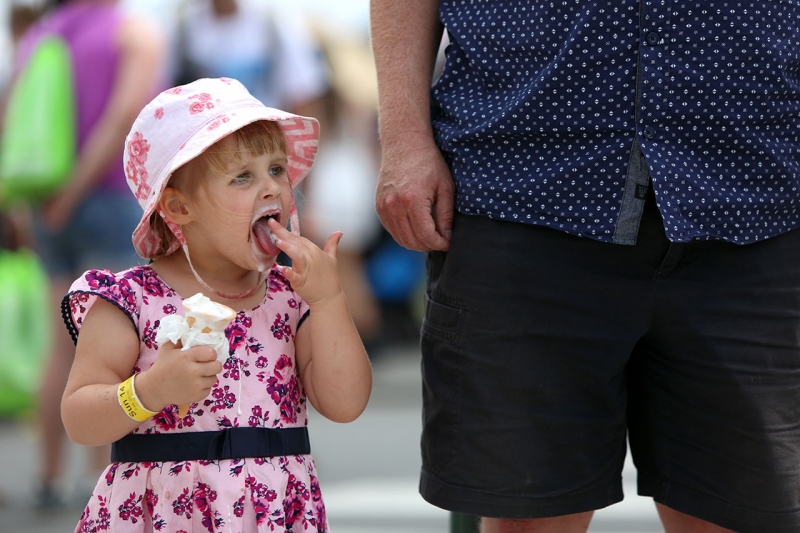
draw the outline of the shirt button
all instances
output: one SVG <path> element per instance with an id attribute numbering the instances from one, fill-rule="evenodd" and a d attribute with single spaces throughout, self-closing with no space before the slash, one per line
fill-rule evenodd
<path id="1" fill-rule="evenodd" d="M 645 126 L 642 132 L 643 135 L 645 139 L 650 140 L 655 137 L 656 133 L 656 131 L 653 127 L 649 126 Z"/>
<path id="2" fill-rule="evenodd" d="M 651 32 L 647 34 L 646 38 L 646 42 L 650 45 L 655 45 L 659 43 L 660 37 L 658 33 L 656 32 Z"/>

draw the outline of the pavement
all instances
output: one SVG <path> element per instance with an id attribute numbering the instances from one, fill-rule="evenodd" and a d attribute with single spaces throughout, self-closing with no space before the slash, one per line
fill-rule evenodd
<path id="1" fill-rule="evenodd" d="M 332 423 L 312 411 L 309 425 L 312 447 L 333 533 L 448 533 L 450 514 L 425 502 L 416 491 L 420 465 L 419 448 L 421 393 L 419 370 L 420 354 L 416 346 L 402 346 L 385 350 L 374 362 L 374 389 L 368 407 L 359 419 L 349 424 Z M 88 479 L 85 474 L 87 458 L 86 450 L 72 443 L 68 445 L 66 470 L 61 484 L 67 503 L 61 510 L 44 513 L 35 511 L 34 500 L 38 443 L 35 427 L 28 421 L 0 420 L 0 533 L 61 533 L 73 531 L 95 479 Z M 613 532 L 663 532 L 651 500 L 636 496 L 634 469 L 628 461 L 623 472 L 625 501 L 597 512 L 588 533 Z"/>

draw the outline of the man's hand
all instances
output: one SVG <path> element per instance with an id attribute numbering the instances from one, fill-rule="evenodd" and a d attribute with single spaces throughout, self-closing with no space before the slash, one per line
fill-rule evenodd
<path id="1" fill-rule="evenodd" d="M 406 137 L 383 147 L 383 159 L 376 194 L 376 209 L 383 225 L 400 245 L 413 250 L 426 251 L 448 250 L 452 226 L 454 203 L 454 185 L 450 171 L 441 153 L 431 138 L 421 135 L 414 137 Z"/>

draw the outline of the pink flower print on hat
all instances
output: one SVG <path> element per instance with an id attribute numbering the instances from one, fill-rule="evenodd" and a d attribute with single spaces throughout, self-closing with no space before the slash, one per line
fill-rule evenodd
<path id="1" fill-rule="evenodd" d="M 229 122 L 230 118 L 224 116 L 219 120 L 217 120 L 208 125 L 208 129 L 211 130 L 216 128 L 220 126 L 221 124 Z"/>
<path id="2" fill-rule="evenodd" d="M 125 175 L 128 180 L 130 186 L 137 198 L 142 199 L 146 198 L 150 193 L 150 186 L 147 182 L 148 175 L 147 170 L 144 165 L 147 161 L 147 152 L 151 148 L 141 133 L 135 132 L 127 144 L 128 160 L 125 166 Z"/>
<path id="3" fill-rule="evenodd" d="M 208 109 L 213 109 L 214 106 L 211 95 L 207 93 L 202 93 L 189 96 L 190 99 L 195 99 L 199 100 L 191 104 L 189 110 L 190 114 L 194 114 L 201 113 Z"/>
<path id="4" fill-rule="evenodd" d="M 145 167 L 148 152 L 150 147 L 146 139 L 139 133 L 135 132 L 130 138 L 127 144 L 127 148 L 128 160 L 125 166 L 125 170 L 126 176 L 137 199 L 144 199 L 149 195 L 150 189 L 148 182 L 148 173 Z"/>
<path id="5" fill-rule="evenodd" d="M 136 165 L 144 165 L 147 160 L 147 152 L 149 151 L 150 147 L 146 139 L 138 132 L 134 132 L 128 142 L 128 151 L 130 158 L 134 163 Z"/>

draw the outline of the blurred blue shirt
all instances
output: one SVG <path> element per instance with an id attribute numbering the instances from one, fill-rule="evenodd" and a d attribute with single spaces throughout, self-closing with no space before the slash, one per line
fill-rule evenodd
<path id="1" fill-rule="evenodd" d="M 457 186 L 457 209 L 463 213 L 545 226 L 607 242 L 634 244 L 646 191 L 653 186 L 669 240 L 682 243 L 694 239 L 721 239 L 746 245 L 799 227 L 800 168 L 800 3 L 769 1 L 705 1 L 600 0 L 576 2 L 525 2 L 490 0 L 443 0 L 439 12 L 451 38 L 444 70 L 432 89 L 432 120 L 436 139 L 451 167 Z"/>

